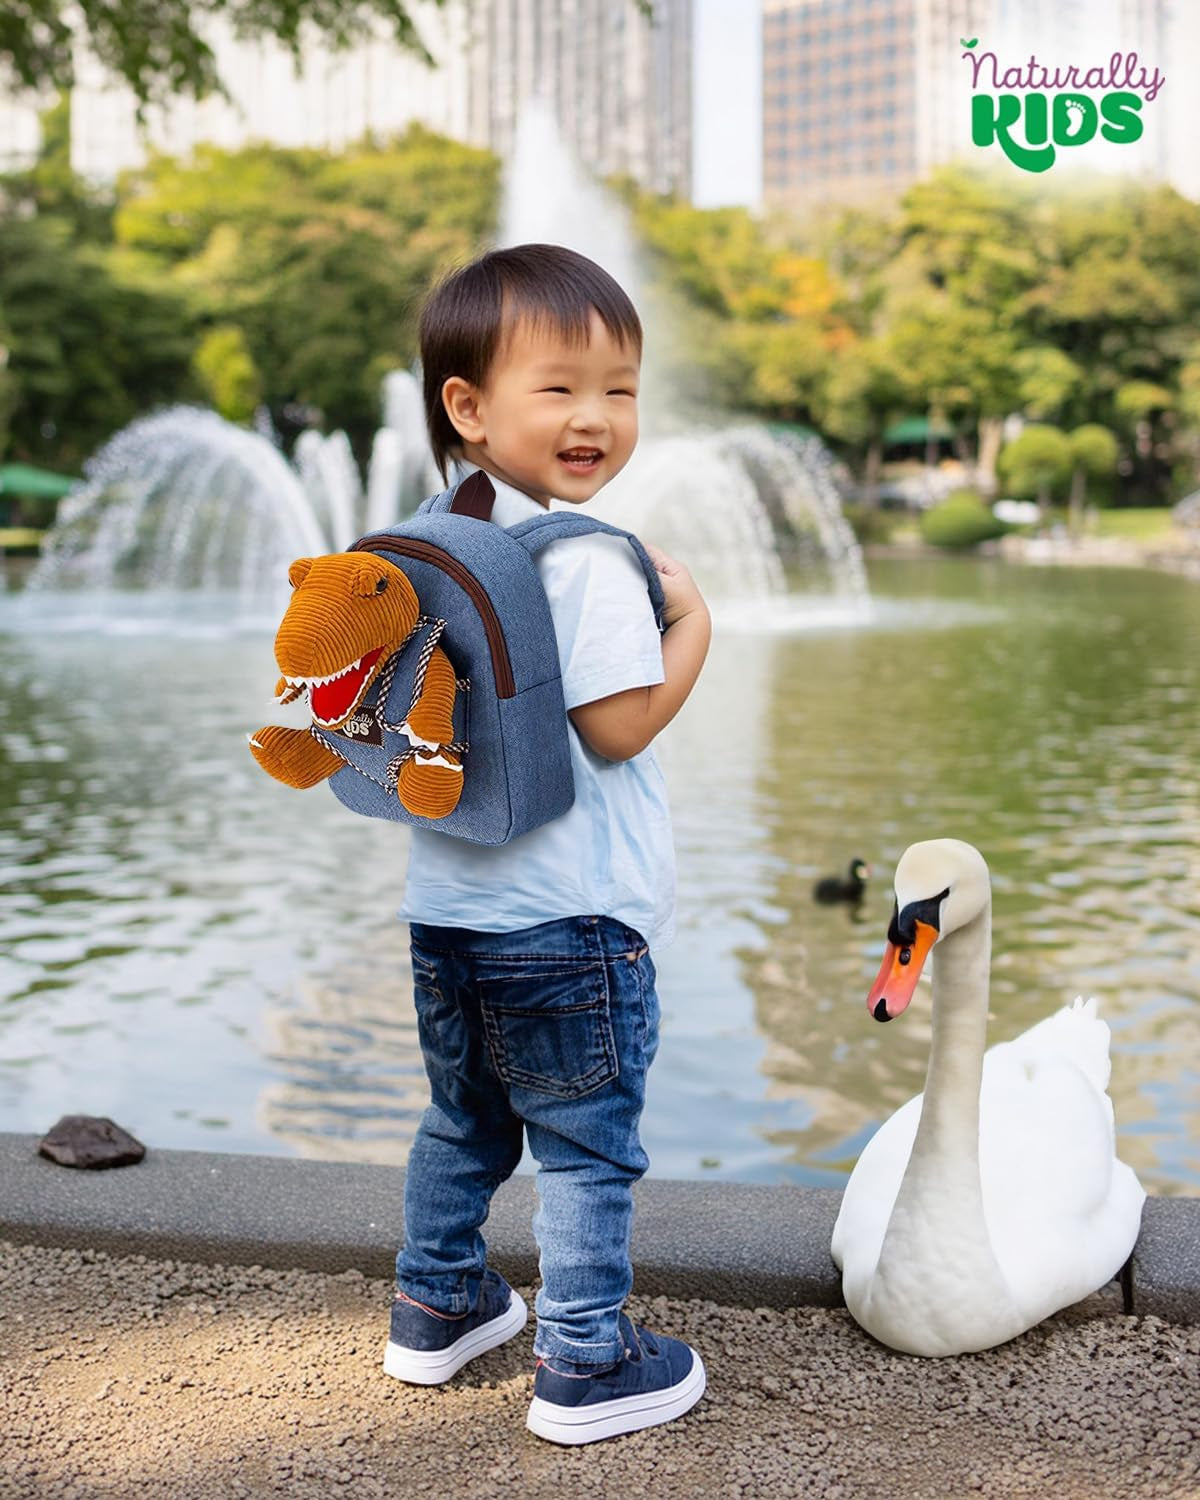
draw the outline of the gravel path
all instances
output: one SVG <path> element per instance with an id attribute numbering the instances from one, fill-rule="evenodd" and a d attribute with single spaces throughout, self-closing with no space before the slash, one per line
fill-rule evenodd
<path id="1" fill-rule="evenodd" d="M 839 1310 L 748 1311 L 699 1301 L 633 1300 L 633 1316 L 696 1344 L 709 1368 L 709 1392 L 695 1411 L 675 1424 L 583 1449 L 559 1449 L 528 1434 L 523 1424 L 530 1393 L 532 1329 L 468 1367 L 446 1388 L 401 1386 L 379 1370 L 391 1287 L 352 1272 L 338 1276 L 196 1265 L 0 1244 L 0 1496 L 5 1500 L 221 1500 L 274 1496 L 312 1500 L 342 1493 L 364 1500 L 417 1496 L 541 1500 L 642 1495 L 680 1500 L 738 1497 L 1029 1497 L 1200 1496 L 1200 1329 L 1118 1314 L 1113 1297 L 1099 1297 L 988 1354 L 931 1362 L 894 1354 L 873 1343 Z"/>

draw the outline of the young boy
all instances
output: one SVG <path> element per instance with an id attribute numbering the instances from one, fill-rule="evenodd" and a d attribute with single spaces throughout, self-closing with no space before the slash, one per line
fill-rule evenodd
<path id="1" fill-rule="evenodd" d="M 554 618 L 570 732 L 575 801 L 568 813 L 505 846 L 489 848 L 414 829 L 402 916 L 410 921 L 416 1006 L 432 1101 L 417 1133 L 406 1173 L 405 1230 L 384 1370 L 406 1381 L 440 1384 L 470 1359 L 512 1337 L 526 1322 L 526 1306 L 486 1263 L 481 1229 L 494 1190 L 519 1164 L 524 1133 L 539 1164 L 536 1233 L 543 1282 L 537 1298 L 536 1371 L 528 1427 L 553 1442 L 583 1443 L 667 1421 L 689 1409 L 705 1390 L 704 1365 L 688 1345 L 632 1325 L 622 1309 L 631 1288 L 632 1186 L 649 1164 L 638 1137 L 646 1073 L 656 1051 L 659 1011 L 650 949 L 673 936 L 674 864 L 666 794 L 651 742 L 685 702 L 703 665 L 711 633 L 708 611 L 686 568 L 655 551 L 666 602 L 663 636 L 657 629 L 641 569 L 623 539 L 598 536 L 560 540 L 540 554 L 538 564 Z M 590 260 L 557 246 L 526 245 L 490 253 L 449 277 L 428 300 L 419 328 L 427 417 L 434 453 L 444 474 L 450 456 L 486 471 L 496 492 L 492 520 L 506 527 L 546 509 L 552 497 L 582 505 L 623 468 L 635 447 L 642 331 L 635 309 L 617 283 Z"/>

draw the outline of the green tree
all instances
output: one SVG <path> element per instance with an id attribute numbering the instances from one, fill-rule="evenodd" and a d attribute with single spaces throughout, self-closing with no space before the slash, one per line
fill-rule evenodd
<path id="1" fill-rule="evenodd" d="M 1074 457 L 1070 440 L 1058 429 L 1046 424 L 1031 424 L 1002 449 L 1000 456 L 1000 472 L 1009 488 L 1019 497 L 1036 497 L 1044 518 L 1052 495 L 1066 480 L 1072 471 Z"/>
<path id="2" fill-rule="evenodd" d="M 826 227 L 818 232 L 816 247 L 844 289 L 843 313 L 858 334 L 866 338 L 875 327 L 877 316 L 888 292 L 888 273 L 895 264 L 901 245 L 901 226 L 893 216 L 857 209 L 848 209 L 834 216 Z"/>
<path id="3" fill-rule="evenodd" d="M 673 390 L 695 396 L 698 373 L 704 380 L 706 395 L 727 410 L 746 411 L 785 421 L 809 421 L 836 355 L 854 341 L 853 331 L 845 315 L 845 291 L 826 261 L 771 233 L 744 208 L 704 210 L 678 200 L 641 193 L 628 182 L 623 187 L 637 231 L 650 248 L 659 302 L 679 311 L 679 320 L 689 326 L 660 373 Z"/>
<path id="4" fill-rule="evenodd" d="M 213 406 L 228 421 L 239 423 L 250 421 L 261 399 L 261 378 L 246 344 L 242 330 L 235 325 L 223 324 L 212 328 L 201 341 L 193 357 L 193 366 Z"/>
<path id="5" fill-rule="evenodd" d="M 731 342 L 742 352 L 751 377 L 743 392 L 743 404 L 753 410 L 791 422 L 800 422 L 810 414 L 827 365 L 828 353 L 817 329 L 808 321 L 782 321 L 763 324 L 740 324 L 732 333 Z"/>
<path id="6" fill-rule="evenodd" d="M 951 550 L 963 550 L 1003 535 L 1008 528 L 996 518 L 977 492 L 970 490 L 958 490 L 922 514 L 920 522 L 920 533 L 923 541 L 930 545 Z"/>
<path id="7" fill-rule="evenodd" d="M 1017 349 L 1015 331 L 998 323 L 985 308 L 958 301 L 949 292 L 925 289 L 896 307 L 885 336 L 891 365 L 903 382 L 910 405 L 925 408 L 931 420 L 945 418 L 959 429 L 974 429 L 987 418 L 997 425 L 1014 407 L 1018 393 L 1014 369 Z"/>
<path id="8" fill-rule="evenodd" d="M 1181 438 L 1188 451 L 1187 483 L 1200 477 L 1200 342 L 1194 342 L 1189 345 L 1180 373 L 1179 386 L 1179 413 L 1184 425 Z"/>
<path id="9" fill-rule="evenodd" d="M 165 400 L 178 399 L 191 393 L 189 317 L 180 298 L 164 287 L 150 292 L 117 279 L 96 250 L 74 244 L 68 224 L 54 218 L 0 218 L 0 318 L 7 323 L 8 373 L 15 389 L 11 420 L 11 447 L 17 456 L 76 468 L 91 451 L 134 416 Z"/>
<path id="10" fill-rule="evenodd" d="M 783 299 L 782 288 L 771 285 L 771 253 L 756 219 L 744 208 L 701 210 L 679 200 L 632 193 L 636 228 L 654 255 L 669 266 L 669 274 L 691 302 L 722 317 L 755 319 L 778 315 Z"/>
<path id="11" fill-rule="evenodd" d="M 495 156 L 413 127 L 391 144 L 359 146 L 339 156 L 258 146 L 232 153 L 204 147 L 190 163 L 159 157 L 121 181 L 113 262 L 127 279 L 168 286 L 187 299 L 195 325 L 235 324 L 260 378 L 261 394 L 277 417 L 293 406 L 320 410 L 328 423 L 345 428 L 364 457 L 379 416 L 378 368 L 410 364 L 416 355 L 416 316 L 424 294 L 439 274 L 482 248 L 492 234 L 499 191 L 499 164 Z"/>
<path id="12" fill-rule="evenodd" d="M 1130 471 L 1132 476 L 1128 489 L 1140 489 L 1145 497 L 1159 504 L 1165 500 L 1175 436 L 1177 397 L 1174 389 L 1154 381 L 1133 379 L 1117 387 L 1112 402 L 1116 425 L 1132 438 Z"/>
<path id="13" fill-rule="evenodd" d="M 305 36 L 316 35 L 329 48 L 341 50 L 372 38 L 385 26 L 398 45 L 432 62 L 404 0 L 148 0 L 12 0 L 0 10 L 0 63 L 14 83 L 32 90 L 69 90 L 74 80 L 73 51 L 77 37 L 82 37 L 104 66 L 130 86 L 141 103 L 166 100 L 181 93 L 201 97 L 221 88 L 213 54 L 204 34 L 214 20 L 227 22 L 238 37 L 278 39 L 298 60 Z"/>
<path id="14" fill-rule="evenodd" d="M 1108 478 L 1116 472 L 1119 450 L 1116 437 L 1108 429 L 1096 424 L 1084 424 L 1069 434 L 1072 463 L 1072 471 L 1069 501 L 1069 525 L 1075 535 L 1080 531 L 1087 498 L 1087 480 Z"/>
<path id="15" fill-rule="evenodd" d="M 883 341 L 869 338 L 855 342 L 836 356 L 816 397 L 814 414 L 823 431 L 836 439 L 850 444 L 864 454 L 863 477 L 864 498 L 868 504 L 877 504 L 883 457 L 883 434 L 890 420 L 904 404 L 906 387 L 904 372 L 891 361 L 889 349 Z"/>
<path id="16" fill-rule="evenodd" d="M 1070 357 L 1054 346 L 1040 345 L 1019 349 L 1015 356 L 1015 371 L 1018 382 L 1018 397 L 1023 413 L 1032 419 L 1045 420 L 1057 416 L 1070 401 L 1083 384 L 1083 372 Z"/>
<path id="17" fill-rule="evenodd" d="M 1048 201 L 1054 234 L 1053 254 L 1041 281 L 1025 298 L 1025 316 L 1037 343 L 1054 345 L 1085 374 L 1076 396 L 1060 415 L 1074 421 L 1091 420 L 1117 429 L 1129 421 L 1115 403 L 1121 386 L 1143 382 L 1171 390 L 1177 383 L 1184 346 L 1179 334 L 1200 320 L 1200 285 L 1193 249 L 1200 232 L 1200 207 L 1162 185 L 1101 181 Z"/>
<path id="18" fill-rule="evenodd" d="M 923 279 L 962 305 L 984 308 L 1010 316 L 1018 311 L 1021 299 L 1040 281 L 1052 240 L 1047 212 L 1033 186 L 1003 173 L 974 170 L 956 164 L 939 169 L 931 177 L 910 187 L 902 202 L 900 220 L 902 258 L 917 265 Z"/>
<path id="19" fill-rule="evenodd" d="M 432 64 L 432 58 L 413 18 L 414 6 L 406 0 L 9 0 L 0 10 L 0 68 L 12 82 L 31 90 L 69 90 L 74 80 L 73 50 L 81 39 L 111 73 L 129 85 L 142 105 L 184 94 L 200 97 L 223 88 L 206 35 L 215 20 L 229 25 L 238 38 L 277 39 L 299 61 L 306 37 L 318 38 L 326 50 L 344 50 L 386 32 L 398 46 Z M 635 8 L 649 23 L 653 15 L 653 0 L 631 0 Z M 427 0 L 438 8 L 446 0 Z"/>
<path id="20" fill-rule="evenodd" d="M 1175 402 L 1173 392 L 1162 385 L 1142 379 L 1125 383 L 1115 391 L 1114 404 L 1117 413 L 1131 428 L 1173 409 Z"/>

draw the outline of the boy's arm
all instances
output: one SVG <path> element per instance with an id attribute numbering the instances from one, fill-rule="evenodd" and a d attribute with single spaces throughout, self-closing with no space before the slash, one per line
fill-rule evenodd
<path id="1" fill-rule="evenodd" d="M 664 682 L 652 686 L 634 688 L 570 709 L 570 719 L 592 751 L 612 761 L 626 761 L 641 752 L 674 717 L 690 694 L 705 660 L 711 636 L 711 623 L 707 606 L 688 570 L 659 550 L 647 547 L 662 579 L 665 600 L 664 621 L 667 627 L 662 639 Z"/>

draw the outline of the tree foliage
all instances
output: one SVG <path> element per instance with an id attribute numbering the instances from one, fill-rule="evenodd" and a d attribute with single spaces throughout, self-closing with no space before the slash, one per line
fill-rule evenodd
<path id="1" fill-rule="evenodd" d="M 651 273 L 642 297 L 652 335 L 647 358 L 674 402 L 818 427 L 872 485 L 882 469 L 884 432 L 896 419 L 920 414 L 951 422 L 960 457 L 979 460 L 982 485 L 1010 414 L 1032 423 L 1003 457 L 1009 487 L 1042 497 L 1106 486 L 1119 471 L 1121 497 L 1164 500 L 1173 475 L 1186 486 L 1200 451 L 1200 269 L 1200 207 L 1158 184 L 1099 183 L 1051 198 L 1029 184 L 949 168 L 914 186 L 894 211 L 848 212 L 821 226 L 758 219 L 743 209 L 709 210 L 621 186 Z M 106 195 L 72 176 L 62 111 L 48 119 L 43 157 L 30 172 L 0 182 L 0 328 L 10 361 L 0 380 L 0 407 L 10 408 L 10 447 L 31 458 L 84 453 L 129 416 L 163 400 L 204 397 L 241 421 L 261 399 L 286 434 L 292 417 L 345 427 L 362 453 L 377 422 L 380 374 L 416 357 L 416 312 L 433 280 L 492 241 L 500 192 L 497 158 L 414 127 L 393 142 L 363 143 L 337 156 L 314 150 L 200 148 L 188 162 L 157 156 Z M 1102 458 L 1073 456 L 1066 434 L 1099 428 L 1109 434 Z"/>
<path id="2" fill-rule="evenodd" d="M 1073 467 L 1092 477 L 1103 477 L 1112 473 L 1116 468 L 1119 450 L 1117 440 L 1109 430 L 1096 424 L 1085 424 L 1069 434 L 1069 440 Z"/>
<path id="3" fill-rule="evenodd" d="M 401 0 L 8 0 L 0 10 L 0 71 L 7 72 L 11 81 L 31 90 L 69 90 L 74 80 L 73 50 L 80 37 L 110 72 L 128 84 L 142 105 L 184 94 L 201 97 L 222 87 L 209 40 L 215 24 L 227 26 L 239 38 L 273 38 L 289 49 L 298 62 L 306 36 L 319 37 L 327 48 L 341 50 L 386 32 L 400 47 L 432 61 L 410 13 L 412 7 Z"/>
<path id="4" fill-rule="evenodd" d="M 243 331 L 235 325 L 216 325 L 202 339 L 193 357 L 193 366 L 212 405 L 221 416 L 232 422 L 246 422 L 252 418 L 261 401 L 261 376 L 247 347 Z"/>
<path id="5" fill-rule="evenodd" d="M 114 224 L 120 262 L 173 286 L 186 296 L 198 326 L 235 325 L 261 378 L 262 397 L 276 412 L 298 406 L 348 430 L 356 444 L 365 445 L 379 418 L 379 381 L 382 370 L 412 363 L 416 356 L 416 319 L 421 300 L 438 275 L 484 246 L 493 227 L 498 193 L 498 163 L 490 154 L 454 143 L 415 126 L 389 147 L 364 146 L 341 156 L 260 147 L 229 154 L 205 147 L 191 164 L 161 157 L 123 181 Z M 220 196 L 210 191 L 214 179 L 222 183 Z"/>
<path id="6" fill-rule="evenodd" d="M 1099 179 L 1061 195 L 1039 194 L 1035 184 L 951 166 L 911 188 L 891 220 L 871 223 L 860 214 L 844 216 L 852 249 L 839 260 L 836 230 L 829 243 L 830 264 L 855 267 L 858 314 L 850 318 L 857 330 L 887 351 L 908 411 L 928 410 L 953 420 L 969 457 L 972 440 L 1010 413 L 1072 427 L 1095 423 L 1123 436 L 1130 458 L 1127 488 L 1137 485 L 1142 500 L 1164 499 L 1175 453 L 1190 452 L 1200 413 L 1197 348 L 1190 334 L 1200 318 L 1200 269 L 1190 249 L 1200 235 L 1200 207 L 1164 185 Z M 873 244 L 893 251 L 871 258 Z"/>
<path id="7" fill-rule="evenodd" d="M 1069 520 L 1072 531 L 1078 532 L 1082 525 L 1084 509 L 1087 503 L 1089 479 L 1110 480 L 1116 471 L 1119 457 L 1119 446 L 1114 433 L 1097 424 L 1084 424 L 1069 434 L 1072 469 L 1069 503 Z"/>
<path id="8" fill-rule="evenodd" d="M 493 156 L 414 128 L 388 146 L 367 145 L 341 156 L 258 147 L 231 154 L 206 147 L 189 163 L 161 157 L 122 179 L 98 236 L 83 235 L 78 214 L 36 209 L 44 168 L 8 184 L 11 210 L 0 216 L 0 317 L 10 326 L 10 370 L 18 388 L 11 443 L 24 455 L 74 463 L 140 411 L 165 401 L 205 397 L 244 420 L 251 400 L 265 400 L 285 429 L 291 409 L 343 426 L 363 449 L 378 422 L 380 375 L 416 358 L 416 310 L 435 277 L 484 246 L 492 233 L 498 193 L 498 163 Z"/>
<path id="9" fill-rule="evenodd" d="M 1000 469 L 1010 489 L 1019 497 L 1037 498 L 1044 507 L 1055 492 L 1059 491 L 1071 473 L 1075 461 L 1071 442 L 1065 433 L 1048 424 L 1031 424 L 1003 449 L 1000 456 Z"/>
<path id="10" fill-rule="evenodd" d="M 29 173 L 0 180 L 0 317 L 3 339 L 8 444 L 17 455 L 75 467 L 115 430 L 157 401 L 163 389 L 190 393 L 188 318 L 181 297 L 167 285 L 139 285 L 121 276 L 109 261 L 110 209 L 69 171 L 61 111 L 50 115 L 42 157 Z"/>
<path id="11" fill-rule="evenodd" d="M 963 550 L 1003 535 L 1009 529 L 996 518 L 976 491 L 960 490 L 951 494 L 942 502 L 923 513 L 920 523 L 921 537 L 927 544 L 951 550 Z"/>
<path id="12" fill-rule="evenodd" d="M 186 95 L 198 98 L 223 90 L 210 40 L 218 28 L 228 29 L 236 38 L 275 40 L 288 50 L 299 66 L 305 41 L 319 41 L 324 50 L 341 51 L 382 36 L 431 65 L 434 61 L 412 13 L 416 7 L 406 0 L 6 0 L 0 8 L 0 82 L 37 92 L 68 91 L 74 82 L 74 51 L 82 41 L 113 76 L 129 85 L 141 106 Z M 648 22 L 653 20 L 653 0 L 631 0 L 634 7 Z M 442 8 L 447 0 L 426 0 L 427 4 Z"/>

